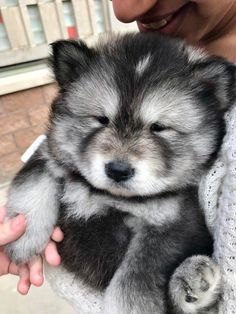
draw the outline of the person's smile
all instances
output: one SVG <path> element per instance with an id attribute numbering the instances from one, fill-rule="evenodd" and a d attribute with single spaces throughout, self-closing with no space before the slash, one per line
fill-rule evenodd
<path id="1" fill-rule="evenodd" d="M 140 31 L 143 32 L 150 32 L 157 31 L 164 34 L 172 34 L 176 32 L 182 23 L 187 12 L 191 4 L 192 3 L 189 3 L 183 6 L 182 6 L 174 11 L 173 11 L 161 16 L 155 15 L 157 16 L 151 16 L 142 18 L 138 20 L 137 21 L 138 26 Z"/>

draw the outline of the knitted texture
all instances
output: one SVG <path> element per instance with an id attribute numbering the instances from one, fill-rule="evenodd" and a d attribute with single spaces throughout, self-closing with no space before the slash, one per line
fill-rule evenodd
<path id="1" fill-rule="evenodd" d="M 45 264 L 45 274 L 47 279 L 50 283 L 53 289 L 58 295 L 66 300 L 75 309 L 76 313 L 81 314 L 101 314 L 102 312 L 101 308 L 103 296 L 102 294 L 86 286 L 79 280 L 75 278 L 75 276 L 68 272 L 61 266 L 57 267 L 53 267 L 48 265 L 45 260 L 44 266 Z"/>
<path id="2" fill-rule="evenodd" d="M 200 186 L 199 193 L 200 201 L 204 210 L 207 224 L 214 237 L 215 242 L 214 249 L 214 258 L 221 268 L 223 279 L 223 295 L 220 307 L 219 314 L 236 314 L 236 105 L 226 115 L 227 132 L 218 158 L 208 173 L 202 179 Z M 46 275 L 53 288 L 59 295 L 67 300 L 75 309 L 78 314 L 100 314 L 101 310 L 103 295 L 85 286 L 71 274 L 61 267 L 53 268 L 46 265 Z"/>
<path id="3" fill-rule="evenodd" d="M 202 180 L 199 191 L 200 200 L 205 213 L 206 221 L 208 225 L 209 229 L 212 233 L 215 241 L 214 244 L 214 258 L 220 267 L 223 277 L 223 299 L 220 305 L 219 314 L 236 314 L 236 105 L 225 115 L 226 125 L 226 133 L 220 154 L 214 165 Z"/>
<path id="4" fill-rule="evenodd" d="M 216 212 L 216 217 L 214 231 L 215 246 L 214 253 L 215 258 L 221 268 L 224 282 L 224 290 L 223 301 L 221 305 L 220 313 L 229 314 L 236 314 L 236 106 L 226 115 L 227 127 L 227 131 L 222 148 L 221 158 L 224 165 L 225 171 L 219 190 L 219 200 Z"/>

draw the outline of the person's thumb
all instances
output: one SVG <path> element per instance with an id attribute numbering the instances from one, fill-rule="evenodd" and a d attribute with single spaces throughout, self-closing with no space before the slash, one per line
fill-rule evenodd
<path id="1" fill-rule="evenodd" d="M 24 232 L 26 227 L 26 220 L 24 216 L 23 215 L 19 215 L 17 216 L 4 222 L 5 223 L 0 224 L 0 246 L 2 246 L 15 240 L 21 236 Z"/>

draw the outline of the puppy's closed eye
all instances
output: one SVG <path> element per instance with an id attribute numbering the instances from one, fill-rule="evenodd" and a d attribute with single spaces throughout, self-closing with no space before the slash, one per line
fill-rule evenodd
<path id="1" fill-rule="evenodd" d="M 154 123 L 150 126 L 150 128 L 151 133 L 158 133 L 163 131 L 168 130 L 171 128 L 169 127 L 164 125 L 158 122 Z"/>

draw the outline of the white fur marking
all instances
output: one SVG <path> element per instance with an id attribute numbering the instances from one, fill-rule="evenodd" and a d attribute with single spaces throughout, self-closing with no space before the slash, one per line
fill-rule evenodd
<path id="1" fill-rule="evenodd" d="M 144 57 L 140 60 L 139 61 L 136 67 L 136 72 L 140 75 L 146 70 L 150 62 L 150 54 L 148 54 L 148 55 Z"/>

